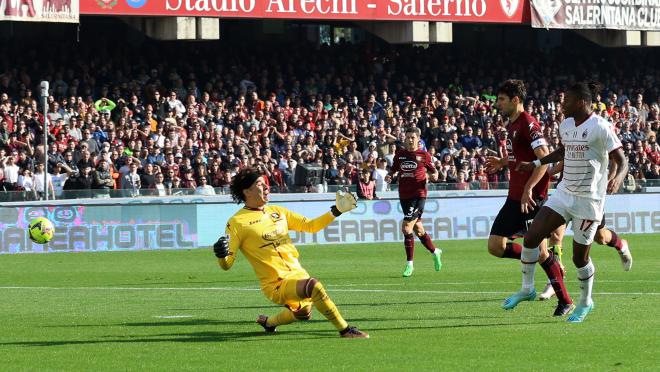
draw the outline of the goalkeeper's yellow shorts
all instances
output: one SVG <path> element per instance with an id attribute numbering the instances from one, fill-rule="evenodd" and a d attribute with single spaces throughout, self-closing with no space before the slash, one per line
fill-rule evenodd
<path id="1" fill-rule="evenodd" d="M 262 291 L 268 299 L 277 304 L 287 306 L 291 311 L 296 311 L 304 307 L 312 305 L 311 298 L 301 298 L 297 293 L 297 285 L 298 281 L 309 278 L 309 275 L 305 272 L 300 272 L 302 273 L 286 279 L 281 279 L 272 284 L 262 287 Z"/>

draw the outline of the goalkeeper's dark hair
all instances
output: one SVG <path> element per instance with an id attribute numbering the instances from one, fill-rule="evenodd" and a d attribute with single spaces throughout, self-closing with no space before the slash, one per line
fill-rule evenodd
<path id="1" fill-rule="evenodd" d="M 508 99 L 513 99 L 514 97 L 518 97 L 521 103 L 525 102 L 527 93 L 525 85 L 523 81 L 516 79 L 510 79 L 503 82 L 500 86 L 498 90 L 498 94 L 504 94 L 510 98 Z"/>
<path id="2" fill-rule="evenodd" d="M 252 167 L 248 167 L 241 170 L 234 176 L 231 182 L 230 187 L 231 196 L 234 202 L 239 203 L 245 202 L 245 197 L 243 191 L 251 187 L 254 182 L 260 177 L 262 176 L 260 172 L 257 168 Z"/>
<path id="3" fill-rule="evenodd" d="M 594 101 L 602 89 L 601 85 L 596 82 L 580 82 L 567 89 L 576 96 L 576 98 L 583 100 L 590 105 Z"/>

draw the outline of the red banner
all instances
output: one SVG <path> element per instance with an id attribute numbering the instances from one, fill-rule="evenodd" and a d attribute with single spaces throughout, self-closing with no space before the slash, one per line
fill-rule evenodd
<path id="1" fill-rule="evenodd" d="M 529 0 L 83 0 L 80 5 L 82 14 L 135 16 L 195 16 L 233 18 L 309 19 L 346 20 L 426 21 L 508 23 L 529 23 Z"/>

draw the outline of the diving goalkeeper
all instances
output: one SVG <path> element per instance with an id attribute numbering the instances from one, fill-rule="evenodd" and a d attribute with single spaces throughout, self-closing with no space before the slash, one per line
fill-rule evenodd
<path id="1" fill-rule="evenodd" d="M 314 233 L 324 228 L 340 215 L 357 207 L 355 198 L 351 193 L 337 192 L 336 205 L 331 207 L 331 211 L 311 220 L 282 207 L 267 205 L 269 198 L 269 188 L 257 169 L 247 168 L 240 171 L 233 179 L 230 186 L 232 197 L 237 203 L 243 203 L 244 207 L 231 217 L 227 224 L 225 234 L 214 245 L 214 252 L 218 259 L 219 266 L 228 271 L 234 263 L 238 250 L 242 251 L 252 266 L 260 282 L 262 291 L 272 302 L 285 306 L 284 310 L 273 316 L 259 315 L 256 321 L 269 333 L 275 332 L 277 326 L 310 319 L 312 305 L 331 322 L 343 338 L 369 338 L 368 334 L 348 325 L 333 302 L 328 296 L 321 282 L 310 276 L 300 264 L 298 259 L 299 253 L 292 243 L 289 234 L 289 230 Z"/>

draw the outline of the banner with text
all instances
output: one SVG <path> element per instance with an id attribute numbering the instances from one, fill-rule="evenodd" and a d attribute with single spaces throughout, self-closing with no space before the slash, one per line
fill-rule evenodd
<path id="1" fill-rule="evenodd" d="M 0 0 L 0 21 L 6 20 L 11 21 L 55 22 L 68 23 L 78 23 L 80 11 L 80 0 Z"/>
<path id="2" fill-rule="evenodd" d="M 476 22 L 511 23 L 522 23 L 529 20 L 528 0 L 308 0 L 87 0 L 82 2 L 81 14 L 115 15 L 170 16 L 195 16 L 237 18 L 359 20 Z"/>
<path id="3" fill-rule="evenodd" d="M 41 207 L 37 206 L 12 208 L 8 207 L 0 207 L 0 253 L 36 253 L 59 252 L 141 250 L 160 249 L 186 249 L 198 247 L 196 209 L 194 205 L 181 206 L 177 205 L 120 205 L 115 206 L 77 206 Z M 55 237 L 46 245 L 35 244 L 28 238 L 27 227 L 32 219 L 45 216 L 55 224 Z"/>
<path id="4" fill-rule="evenodd" d="M 293 243 L 300 244 L 398 242 L 403 240 L 401 225 L 403 214 L 398 200 L 359 201 L 357 209 L 340 217 L 323 230 L 315 234 L 291 232 Z M 474 198 L 437 198 L 427 199 L 422 221 L 427 232 L 436 240 L 471 239 L 485 239 L 489 236 L 492 223 L 505 201 L 506 197 L 478 197 Z M 609 195 L 606 204 L 605 223 L 619 233 L 660 233 L 660 199 L 657 194 Z M 205 204 L 198 206 L 198 215 L 199 246 L 211 246 L 224 231 L 224 224 L 237 208 L 233 206 Z M 278 202 L 276 203 L 305 216 L 312 218 L 327 212 L 332 202 L 325 201 Z"/>
<path id="5" fill-rule="evenodd" d="M 242 206 L 229 202 L 212 204 L 147 204 L 36 206 L 0 207 L 0 254 L 23 253 L 119 251 L 204 248 L 211 246 L 224 231 L 227 221 Z M 402 211 L 398 200 L 358 201 L 358 208 L 339 217 L 317 234 L 289 232 L 294 244 L 327 244 L 388 242 L 401 242 L 403 238 L 401 231 Z M 505 201 L 505 197 L 428 198 L 422 221 L 426 230 L 435 240 L 460 239 L 486 239 L 496 215 Z M 660 198 L 656 193 L 609 196 L 606 203 L 605 223 L 619 233 L 660 233 Z M 52 241 L 44 246 L 33 243 L 28 239 L 27 226 L 31 220 L 41 216 L 49 218 L 55 225 L 56 232 Z M 274 203 L 311 218 L 327 213 L 334 200 L 299 200 Z"/>
<path id="6" fill-rule="evenodd" d="M 660 0 L 531 0 L 531 16 L 532 26 L 538 28 L 594 29 L 646 30 L 660 30 Z"/>

